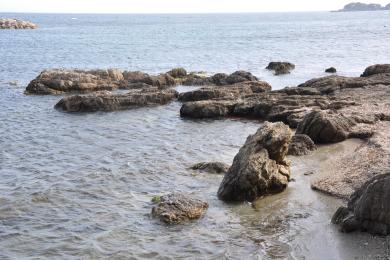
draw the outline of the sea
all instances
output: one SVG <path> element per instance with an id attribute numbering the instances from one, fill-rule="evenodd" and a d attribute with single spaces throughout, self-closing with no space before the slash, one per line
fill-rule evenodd
<path id="1" fill-rule="evenodd" d="M 0 30 L 0 259 L 320 259 L 390 259 L 390 240 L 361 233 L 343 234 L 330 223 L 332 213 L 345 202 L 311 190 L 310 183 L 315 176 L 304 175 L 338 152 L 353 152 L 354 143 L 349 141 L 332 147 L 322 147 L 308 158 L 294 158 L 292 164 L 293 181 L 284 193 L 262 199 L 256 203 L 227 204 L 218 200 L 216 193 L 223 176 L 191 171 L 189 167 L 197 162 L 218 161 L 230 164 L 247 137 L 261 126 L 261 121 L 236 119 L 204 120 L 190 120 L 179 117 L 180 103 L 176 101 L 164 106 L 140 108 L 123 111 L 79 114 L 67 114 L 52 108 L 62 96 L 33 96 L 23 94 L 27 84 L 45 69 L 59 68 L 139 70 L 154 74 L 165 72 L 175 67 L 183 67 L 190 71 L 201 71 L 211 74 L 219 72 L 229 73 L 239 70 L 249 71 L 277 89 L 302 83 L 311 78 L 325 76 L 325 69 L 332 66 L 337 68 L 339 75 L 359 76 L 368 65 L 390 62 L 390 11 L 343 13 L 335 12 L 222 14 L 43 14 L 0 13 L 0 17 L 30 20 L 40 27 L 35 30 Z M 172 192 L 185 192 L 209 202 L 210 206 L 203 218 L 182 225 L 166 226 L 150 216 L 153 196 Z M 290 61 L 297 67 L 290 75 L 275 76 L 265 68 L 270 61 Z M 194 88 L 178 86 L 178 90 L 184 92 Z"/>

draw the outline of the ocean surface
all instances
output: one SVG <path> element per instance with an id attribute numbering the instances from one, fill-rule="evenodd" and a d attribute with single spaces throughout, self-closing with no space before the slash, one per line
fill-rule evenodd
<path id="1" fill-rule="evenodd" d="M 335 66 L 341 75 L 360 75 L 368 65 L 390 62 L 390 12 L 378 12 L 334 13 L 329 12 L 307 13 L 164 15 L 13 14 L 0 12 L 0 17 L 11 17 L 29 20 L 39 25 L 38 30 L 0 30 L 0 259 L 94 259 L 98 258 L 127 259 L 153 258 L 162 259 L 390 259 L 390 240 L 363 234 L 343 235 L 330 222 L 331 215 L 342 202 L 310 190 L 310 178 L 302 173 L 314 169 L 329 156 L 341 151 L 353 151 L 355 143 L 351 141 L 332 147 L 323 147 L 306 159 L 293 159 L 293 173 L 295 180 L 284 193 L 264 199 L 252 205 L 246 203 L 230 205 L 217 200 L 216 193 L 223 176 L 193 172 L 187 168 L 200 161 L 222 161 L 229 164 L 248 135 L 255 132 L 262 122 L 230 119 L 220 120 L 184 120 L 179 117 L 180 103 L 174 102 L 164 106 L 106 113 L 68 114 L 54 110 L 53 106 L 61 96 L 26 96 L 23 92 L 27 84 L 45 68 L 115 68 L 160 73 L 181 65 L 190 71 L 223 72 L 246 70 L 267 81 L 276 89 L 301 83 L 314 77 L 324 76 L 326 67 Z M 167 226 L 150 217 L 153 196 L 173 191 L 188 192 L 209 202 L 210 208 L 202 219 L 184 225 Z M 277 77 L 264 69 L 269 61 L 286 60 L 297 64 L 293 74 Z M 181 91 L 188 91 L 189 87 L 177 87 Z"/>

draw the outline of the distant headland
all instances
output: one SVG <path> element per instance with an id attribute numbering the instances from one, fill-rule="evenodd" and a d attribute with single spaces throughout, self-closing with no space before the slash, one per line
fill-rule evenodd
<path id="1" fill-rule="evenodd" d="M 350 3 L 344 6 L 344 8 L 340 10 L 337 11 L 340 12 L 344 12 L 363 11 L 373 11 L 390 10 L 390 3 L 383 7 L 383 6 L 379 4 L 375 4 L 371 3 L 372 4 L 367 4 L 359 2 L 352 2 L 354 3 Z"/>

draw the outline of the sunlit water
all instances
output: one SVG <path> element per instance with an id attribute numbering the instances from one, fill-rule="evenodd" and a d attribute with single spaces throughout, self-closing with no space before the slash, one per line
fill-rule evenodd
<path id="1" fill-rule="evenodd" d="M 336 66 L 343 75 L 357 75 L 369 64 L 389 62 L 390 12 L 360 13 L 255 14 L 251 15 L 119 15 L 42 15 L 4 14 L 0 16 L 25 18 L 41 26 L 38 30 L 0 31 L 0 258 L 150 258 L 317 259 L 387 259 L 389 255 L 389 241 L 364 234 L 344 235 L 329 223 L 331 215 L 342 202 L 310 190 L 310 177 L 302 174 L 309 170 L 318 170 L 318 164 L 337 151 L 352 151 L 356 143 L 350 141 L 334 147 L 325 147 L 307 158 L 293 158 L 293 176 L 295 180 L 284 193 L 261 200 L 253 205 L 247 204 L 228 205 L 218 200 L 216 194 L 222 176 L 193 172 L 187 168 L 196 162 L 217 160 L 230 163 L 248 135 L 255 132 L 261 122 L 229 119 L 213 121 L 182 120 L 179 116 L 180 103 L 174 102 L 165 106 L 107 113 L 68 114 L 52 109 L 60 96 L 24 96 L 23 91 L 27 83 L 45 68 L 105 68 L 112 67 L 156 73 L 178 66 L 211 72 L 231 72 L 238 69 L 245 69 L 270 82 L 276 88 L 299 83 L 310 78 L 323 75 L 325 67 Z M 189 192 L 209 202 L 210 207 L 203 219 L 180 226 L 165 226 L 149 216 L 152 196 L 173 191 Z M 280 59 L 293 61 L 298 67 L 291 75 L 276 77 L 263 69 L 269 61 Z M 17 80 L 18 86 L 11 86 L 7 82 Z"/>

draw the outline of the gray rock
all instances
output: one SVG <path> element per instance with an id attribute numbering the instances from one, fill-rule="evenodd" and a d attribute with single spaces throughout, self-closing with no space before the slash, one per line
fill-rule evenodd
<path id="1" fill-rule="evenodd" d="M 317 149 L 317 148 L 313 141 L 309 136 L 302 134 L 297 134 L 292 137 L 292 140 L 289 146 L 288 155 L 300 156 L 309 154 L 313 151 Z"/>
<path id="2" fill-rule="evenodd" d="M 187 71 L 183 68 L 175 68 L 166 73 L 168 74 L 174 78 L 182 78 L 186 76 L 187 76 Z"/>
<path id="3" fill-rule="evenodd" d="M 291 71 L 295 69 L 295 65 L 289 62 L 270 62 L 266 68 L 266 69 L 270 70 L 274 70 L 275 71 L 275 75 L 289 74 Z"/>
<path id="4" fill-rule="evenodd" d="M 227 84 L 229 84 L 229 85 L 238 83 L 246 81 L 257 81 L 258 79 L 249 72 L 243 71 L 236 71 L 228 76 L 226 79 Z"/>
<path id="5" fill-rule="evenodd" d="M 196 164 L 191 167 L 192 170 L 196 170 L 203 171 L 208 173 L 219 174 L 225 174 L 228 170 L 230 167 L 230 166 L 224 163 L 220 162 L 203 162 Z"/>
<path id="6" fill-rule="evenodd" d="M 277 193 L 282 191 L 287 187 L 290 177 L 290 166 L 285 157 L 287 153 L 289 144 L 291 140 L 292 134 L 288 126 L 281 123 L 273 123 L 265 122 L 263 126 L 253 135 L 249 136 L 237 155 L 235 157 L 232 165 L 227 173 L 226 173 L 218 191 L 218 196 L 221 200 L 228 201 L 253 201 L 264 195 Z"/>
<path id="7" fill-rule="evenodd" d="M 332 223 L 340 225 L 343 232 L 351 232 L 357 230 L 366 231 L 373 234 L 380 235 L 390 235 L 390 188 L 390 173 L 386 174 L 380 175 L 373 178 L 367 182 L 352 195 L 348 203 L 348 207 L 342 207 L 337 210 L 332 219 Z"/>
<path id="8" fill-rule="evenodd" d="M 332 67 L 328 68 L 324 71 L 327 73 L 336 73 L 337 72 L 336 68 Z"/>
<path id="9" fill-rule="evenodd" d="M 390 64 L 376 64 L 378 65 L 374 65 L 367 67 L 361 76 L 362 77 L 367 77 L 378 74 L 386 73 L 390 73 Z"/>
<path id="10" fill-rule="evenodd" d="M 165 195 L 159 198 L 158 204 L 152 208 L 151 216 L 158 218 L 163 222 L 170 224 L 179 224 L 191 220 L 195 219 L 199 219 L 205 212 L 209 206 L 208 203 L 195 198 L 187 194 L 177 193 L 173 193 L 171 194 Z"/>
<path id="11" fill-rule="evenodd" d="M 108 111 L 122 110 L 144 106 L 162 105 L 171 101 L 177 97 L 178 93 L 174 89 L 160 90 L 155 88 L 153 89 L 148 89 L 134 90 L 124 94 L 101 93 L 93 95 L 87 95 L 83 96 L 79 95 L 70 96 L 62 98 L 55 106 L 56 109 L 62 110 L 68 112 L 85 112 Z"/>

